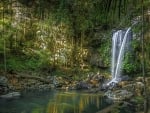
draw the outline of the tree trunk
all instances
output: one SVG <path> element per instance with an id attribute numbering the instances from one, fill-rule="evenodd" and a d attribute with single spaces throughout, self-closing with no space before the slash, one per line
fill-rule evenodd
<path id="1" fill-rule="evenodd" d="M 142 3 L 142 9 L 141 7 L 142 11 L 142 34 L 141 38 L 142 44 L 142 71 L 144 86 L 144 113 L 147 113 L 148 111 L 148 97 L 146 87 L 145 74 L 145 59 L 144 46 L 144 1 L 143 0 L 141 1 Z"/>

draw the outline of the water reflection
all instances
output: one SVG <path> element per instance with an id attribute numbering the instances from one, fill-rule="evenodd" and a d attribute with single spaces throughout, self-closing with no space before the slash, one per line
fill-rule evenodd
<path id="1" fill-rule="evenodd" d="M 95 111 L 95 112 L 104 106 L 101 105 L 103 104 L 102 101 L 103 101 L 101 95 L 97 94 L 89 94 L 81 93 L 77 93 L 71 92 L 73 93 L 67 92 L 63 92 L 65 93 L 59 93 L 55 95 L 53 100 L 50 99 L 48 104 L 46 113 L 89 113 L 87 112 L 91 113 Z"/>
<path id="2" fill-rule="evenodd" d="M 108 102 L 107 104 L 105 100 L 100 94 L 90 94 L 79 92 L 66 92 L 56 91 L 52 91 L 50 92 L 43 92 L 39 93 L 35 92 L 28 92 L 23 95 L 24 96 L 19 99 L 10 100 L 6 100 L 0 99 L 0 113 L 94 113 L 107 106 L 108 106 Z"/>

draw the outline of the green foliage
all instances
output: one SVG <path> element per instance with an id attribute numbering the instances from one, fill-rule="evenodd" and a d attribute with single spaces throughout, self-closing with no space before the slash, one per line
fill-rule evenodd
<path id="1" fill-rule="evenodd" d="M 104 37 L 101 39 L 101 44 L 100 42 L 98 50 L 100 58 L 103 62 L 104 66 L 105 67 L 109 67 L 111 63 L 110 59 L 111 61 L 111 42 L 110 38 L 111 40 L 110 36 L 111 37 L 110 33 L 107 32 L 107 35 L 105 32 L 102 36 Z"/>
<path id="2" fill-rule="evenodd" d="M 141 49 L 140 42 L 139 38 L 140 38 L 137 33 L 133 32 L 136 34 L 136 38 L 138 39 L 133 39 L 131 43 L 131 47 L 129 52 L 126 53 L 124 59 L 123 64 L 123 68 L 122 66 L 124 73 L 131 74 L 139 72 L 141 69 Z M 134 30 L 135 32 L 135 29 Z"/>
<path id="3" fill-rule="evenodd" d="M 25 70 L 34 70 L 38 69 L 39 65 L 39 61 L 37 59 L 33 58 L 28 58 L 25 56 L 9 56 L 9 58 L 7 58 L 7 69 L 10 70 L 24 71 Z"/>
<path id="4" fill-rule="evenodd" d="M 104 47 L 100 49 L 102 49 L 101 53 L 102 51 L 101 55 L 105 65 L 107 66 L 105 67 L 110 66 L 110 61 L 111 57 L 110 59 L 110 53 L 111 49 L 110 48 L 109 43 L 105 43 L 107 44 L 103 46 Z"/>
<path id="5" fill-rule="evenodd" d="M 106 0 L 108 1 L 100 0 L 40 0 L 33 1 L 27 0 L 18 0 L 14 2 L 5 0 L 2 1 L 4 2 L 0 2 L 0 14 L 2 18 L 0 20 L 0 52 L 3 53 L 4 51 L 4 39 L 6 43 L 7 68 L 16 70 L 29 69 L 34 70 L 43 67 L 55 66 L 58 67 L 64 66 L 74 68 L 74 64 L 80 68 L 79 64 L 84 64 L 87 59 L 87 53 L 90 52 L 91 46 L 96 52 L 98 51 L 100 59 L 101 59 L 106 67 L 110 66 L 111 60 L 110 56 L 111 52 L 110 45 L 111 47 L 110 39 L 111 35 L 110 34 L 112 29 L 118 27 L 126 27 L 130 25 L 132 19 L 137 17 L 137 16 L 141 15 L 140 8 L 141 5 L 138 0 L 134 1 L 122 0 L 114 1 L 116 0 Z M 138 61 L 140 58 L 139 43 L 138 41 L 133 44 L 133 50 L 138 58 L 131 63 L 130 60 L 135 58 L 131 55 L 126 55 L 123 68 L 126 73 L 130 73 L 134 72 L 138 69 L 139 65 Z M 135 28 L 135 33 L 139 33 L 141 29 L 141 24 Z M 144 0 L 144 4 L 145 10 L 149 5 L 148 0 Z M 149 24 L 145 26 L 145 30 L 149 28 Z M 23 53 L 26 55 L 15 55 L 16 52 L 18 54 Z M 147 45 L 146 50 L 148 54 L 149 48 Z M 15 4 L 19 5 L 17 8 Z M 98 33 L 98 36 L 94 36 Z M 73 69 L 76 71 L 77 69 Z M 3 63 L 0 64 L 3 65 Z"/>
<path id="6" fill-rule="evenodd" d="M 143 104 L 144 102 L 144 97 L 140 96 L 137 96 L 133 98 L 136 103 L 139 104 Z"/>
<path id="7" fill-rule="evenodd" d="M 129 52 L 125 54 L 125 57 L 123 63 L 123 68 L 124 72 L 128 74 L 132 74 L 136 72 L 139 66 L 138 67 L 137 62 L 134 62 L 134 60 L 133 53 Z"/>

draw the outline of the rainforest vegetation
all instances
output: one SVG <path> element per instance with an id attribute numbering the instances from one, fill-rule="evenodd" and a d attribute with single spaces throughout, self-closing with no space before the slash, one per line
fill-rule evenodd
<path id="1" fill-rule="evenodd" d="M 70 0 L 30 0 L 3 0 L 0 4 L 0 30 L 1 34 L 0 45 L 0 55 L 1 59 L 0 66 L 1 70 L 10 71 L 12 70 L 17 71 L 36 71 L 38 70 L 47 71 L 51 73 L 58 70 L 65 71 L 83 71 L 95 68 L 110 69 L 111 59 L 111 41 L 112 31 L 118 29 L 122 29 L 131 26 L 134 21 L 142 21 L 142 8 L 141 1 L 130 1 L 126 0 L 122 1 L 120 0 L 116 1 L 112 0 L 103 1 L 99 0 L 94 1 L 90 0 L 86 1 L 82 0 L 78 0 L 74 1 Z M 141 35 L 141 23 L 139 23 L 138 26 L 133 29 L 134 31 L 135 39 L 132 44 L 133 48 L 134 55 L 129 57 L 134 57 L 134 63 L 130 63 L 127 60 L 132 59 L 127 57 L 124 65 L 124 71 L 128 73 L 140 73 L 141 49 L 140 37 Z M 144 10 L 144 39 L 145 41 L 144 46 L 146 61 L 146 65 L 149 65 L 149 50 L 150 52 L 149 43 L 150 45 L 149 36 L 149 1 L 145 0 L 143 4 Z M 146 66 L 147 68 L 150 66 Z"/>
<path id="2" fill-rule="evenodd" d="M 91 73 L 104 75 L 106 79 L 111 77 L 112 36 L 114 31 L 122 29 L 126 29 L 136 23 L 137 23 L 132 29 L 133 38 L 131 43 L 130 52 L 126 53 L 123 62 L 123 75 L 127 75 L 132 78 L 145 77 L 150 77 L 150 0 L 1 0 L 0 3 L 0 76 L 4 76 L 11 80 L 9 81 L 16 89 L 20 91 L 20 86 L 16 86 L 14 85 L 20 81 L 12 80 L 11 75 L 27 75 L 28 78 L 32 77 L 47 83 L 49 78 L 57 76 L 57 78 L 61 77 L 71 81 L 84 81 Z M 144 91 L 150 90 L 150 87 L 145 86 Z M 0 94 L 4 92 L 0 89 Z M 120 113 L 115 111 L 112 113 Z M 51 111 L 46 113 L 52 113 Z M 150 84 L 150 82 L 146 84 Z"/>

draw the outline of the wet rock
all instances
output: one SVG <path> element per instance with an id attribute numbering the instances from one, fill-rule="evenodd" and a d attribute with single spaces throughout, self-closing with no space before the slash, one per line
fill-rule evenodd
<path id="1" fill-rule="evenodd" d="M 98 73 L 94 75 L 95 74 L 89 75 L 87 76 L 86 81 L 90 86 L 90 88 L 100 88 L 104 82 L 105 81 L 105 77 L 104 76 L 99 74 L 99 71 Z"/>
<path id="2" fill-rule="evenodd" d="M 0 78 L 0 85 L 3 86 L 7 86 L 8 79 L 6 77 L 2 76 Z"/>
<path id="3" fill-rule="evenodd" d="M 55 75 L 53 78 L 53 83 L 56 88 L 62 87 L 62 84 L 60 83 L 61 79 L 61 77 L 59 77 L 59 80 Z"/>
<path id="4" fill-rule="evenodd" d="M 101 85 L 103 86 L 100 87 L 101 91 L 113 90 L 119 88 L 118 83 L 119 82 L 114 82 L 116 81 L 112 82 L 107 82 Z M 109 83 L 109 84 L 108 85 L 108 83 Z"/>
<path id="5" fill-rule="evenodd" d="M 110 99 L 115 100 L 113 101 L 118 101 L 128 99 L 132 97 L 134 95 L 132 93 L 126 90 L 119 90 L 113 91 L 109 90 L 105 93 L 105 97 L 106 96 Z"/>
<path id="6" fill-rule="evenodd" d="M 3 95 L 1 95 L 0 98 L 8 99 L 17 98 L 15 97 L 20 97 L 21 96 L 20 92 L 13 92 Z"/>
<path id="7" fill-rule="evenodd" d="M 89 89 L 90 88 L 89 84 L 88 84 L 85 82 L 82 81 L 76 84 L 76 89 L 78 90 L 85 89 Z"/>
<path id="8" fill-rule="evenodd" d="M 101 85 L 100 84 L 99 89 L 101 91 L 108 91 L 110 87 L 105 83 Z"/>
<path id="9" fill-rule="evenodd" d="M 8 83 L 8 79 L 6 77 L 2 76 L 0 76 L 0 94 L 4 94 L 8 92 L 9 90 Z"/>

